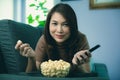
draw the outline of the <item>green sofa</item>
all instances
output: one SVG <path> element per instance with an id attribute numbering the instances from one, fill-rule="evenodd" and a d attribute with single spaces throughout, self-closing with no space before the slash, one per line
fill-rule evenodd
<path id="1" fill-rule="evenodd" d="M 14 49 L 15 45 L 17 41 L 17 40 L 21 40 L 26 43 L 29 43 L 34 50 L 36 45 L 36 44 L 39 38 L 42 34 L 43 32 L 43 28 L 30 26 L 30 25 L 19 22 L 13 21 L 14 20 L 3 19 L 5 20 L 0 20 L 0 80 L 4 79 L 5 77 L 5 80 L 6 80 L 6 76 L 10 75 L 9 76 L 8 79 L 14 75 L 17 76 L 33 76 L 37 78 L 39 77 L 39 75 L 35 73 L 24 73 L 27 63 L 27 58 L 20 55 L 19 52 Z M 96 79 L 97 78 L 101 78 L 101 80 L 109 80 L 109 78 L 107 68 L 105 64 L 99 63 L 94 63 L 93 66 L 94 66 L 94 70 L 89 74 L 77 74 L 77 73 L 75 74 L 77 78 L 80 77 L 80 78 L 83 77 L 87 77 L 85 78 L 91 77 Z M 45 78 L 44 80 L 48 80 L 46 79 L 48 78 L 42 77 L 42 79 Z M 72 78 L 72 79 L 76 80 L 77 79 L 73 79 L 76 77 Z M 65 78 L 68 80 L 69 80 L 69 78 Z M 11 79 L 15 80 L 12 78 L 11 78 Z"/>

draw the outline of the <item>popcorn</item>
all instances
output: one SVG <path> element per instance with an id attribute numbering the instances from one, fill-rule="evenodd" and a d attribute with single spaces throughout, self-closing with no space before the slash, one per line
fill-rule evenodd
<path id="1" fill-rule="evenodd" d="M 70 63 L 67 62 L 62 60 L 58 60 L 52 61 L 53 60 L 50 60 L 46 61 L 42 63 L 41 64 L 40 68 L 41 66 L 41 72 L 44 76 L 49 77 L 65 77 L 69 74 L 70 68 L 71 67 Z"/>
<path id="2" fill-rule="evenodd" d="M 17 43 L 22 43 L 22 41 L 20 40 L 18 40 Z"/>

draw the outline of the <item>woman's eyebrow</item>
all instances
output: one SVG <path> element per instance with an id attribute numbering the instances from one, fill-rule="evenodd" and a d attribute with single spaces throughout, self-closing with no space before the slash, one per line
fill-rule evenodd
<path id="1" fill-rule="evenodd" d="M 65 21 L 61 23 L 66 24 L 69 22 Z M 59 21 L 53 20 L 50 21 L 53 22 L 57 22 Z"/>
<path id="2" fill-rule="evenodd" d="M 66 24 L 69 22 L 65 21 L 62 23 Z"/>
<path id="3" fill-rule="evenodd" d="M 53 22 L 58 22 L 55 20 L 50 20 Z"/>

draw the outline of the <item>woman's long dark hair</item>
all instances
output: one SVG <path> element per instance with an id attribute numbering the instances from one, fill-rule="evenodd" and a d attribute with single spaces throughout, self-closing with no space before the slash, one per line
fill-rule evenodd
<path id="1" fill-rule="evenodd" d="M 56 44 L 55 40 L 51 37 L 49 30 L 49 26 L 52 15 L 56 12 L 60 13 L 66 20 L 68 24 L 68 25 L 70 28 L 70 32 L 71 34 L 68 40 L 65 41 L 65 43 L 63 43 L 63 46 L 70 49 L 74 46 L 75 48 L 75 44 L 77 40 L 78 30 L 77 20 L 76 15 L 74 11 L 71 7 L 72 6 L 67 5 L 69 4 L 60 3 L 58 4 L 51 9 L 51 10 L 48 14 L 45 26 L 45 32 L 44 30 L 45 39 L 48 45 L 55 48 Z"/>

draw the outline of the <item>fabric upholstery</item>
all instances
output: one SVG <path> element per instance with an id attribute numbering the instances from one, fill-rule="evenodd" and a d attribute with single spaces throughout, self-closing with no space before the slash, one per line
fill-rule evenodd
<path id="1" fill-rule="evenodd" d="M 1 49 L 0 52 L 0 73 L 6 73 L 5 65 L 2 53 L 1 54 Z"/>
<path id="2" fill-rule="evenodd" d="M 94 63 L 95 68 L 94 66 L 95 70 L 94 72 L 97 72 L 98 76 L 106 78 L 109 78 L 107 67 L 105 64 L 101 63 Z"/>
<path id="3" fill-rule="evenodd" d="M 37 41 L 41 35 L 42 34 L 42 30 L 44 29 L 40 28 L 36 28 L 26 24 L 13 21 L 14 20 L 1 20 L 0 23 L 0 54 L 2 58 L 3 56 L 3 59 L 1 63 L 2 65 L 3 63 L 6 67 L 7 73 L 16 73 L 18 72 L 25 71 L 25 70 L 27 63 L 27 58 L 21 56 L 18 51 L 17 52 L 14 48 L 17 41 L 17 40 L 21 40 L 25 43 L 29 43 L 34 50 L 37 42 Z M 5 68 L 4 65 L 3 67 Z"/>

